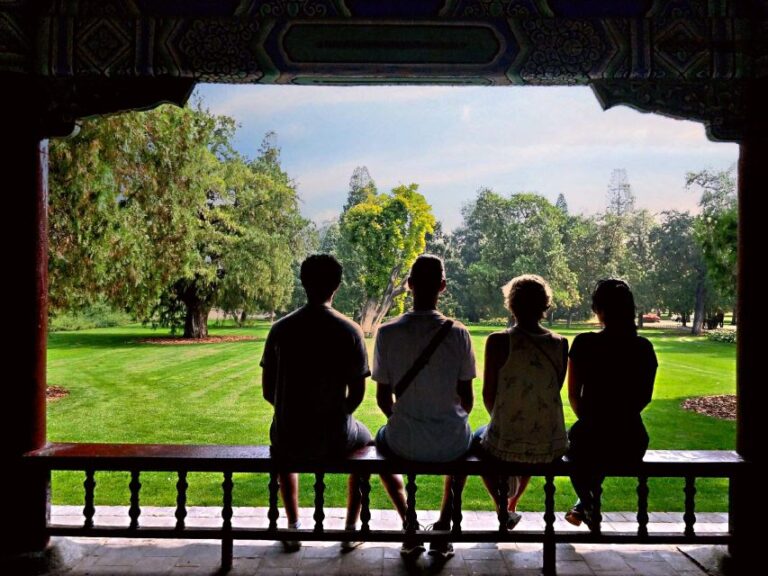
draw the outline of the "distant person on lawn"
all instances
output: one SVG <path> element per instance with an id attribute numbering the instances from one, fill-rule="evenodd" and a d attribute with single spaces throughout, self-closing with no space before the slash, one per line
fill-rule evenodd
<path id="1" fill-rule="evenodd" d="M 364 399 L 366 377 L 370 375 L 364 337 L 359 326 L 331 307 L 333 297 L 341 282 L 342 266 L 332 255 L 310 255 L 301 265 L 300 278 L 307 297 L 307 304 L 274 323 L 267 338 L 261 363 L 263 396 L 275 408 L 270 433 L 272 455 L 278 458 L 324 459 L 337 457 L 373 442 L 369 430 L 351 415 Z M 294 473 L 280 473 L 280 486 L 289 528 L 297 530 L 300 526 L 298 499 L 298 475 Z M 357 476 L 349 475 L 346 529 L 355 529 L 360 512 L 360 495 Z M 297 551 L 302 543 L 298 541 L 283 541 L 286 551 Z M 342 542 L 342 550 L 353 548 L 357 543 Z"/>
<path id="2" fill-rule="evenodd" d="M 648 446 L 649 438 L 641 416 L 643 409 L 650 403 L 658 364 L 652 344 L 645 338 L 638 336 L 635 321 L 636 315 L 634 297 L 627 283 L 618 279 L 599 280 L 592 296 L 592 308 L 603 327 L 602 331 L 579 334 L 574 340 L 570 353 L 568 373 L 568 395 L 571 406 L 578 419 L 569 430 L 570 447 L 569 457 L 581 471 L 573 474 L 571 479 L 579 500 L 566 515 L 566 521 L 578 526 L 583 522 L 592 527 L 594 505 L 599 495 L 604 477 L 589 470 L 606 463 L 641 462 Z"/>
<path id="3" fill-rule="evenodd" d="M 546 463 L 558 460 L 566 453 L 568 445 L 560 392 L 565 379 L 568 356 L 568 341 L 563 337 L 541 326 L 540 322 L 552 303 L 552 291 L 547 282 L 540 276 L 528 274 L 514 278 L 502 289 L 507 307 L 516 320 L 512 328 L 490 334 L 486 342 L 483 387 L 483 402 L 491 417 L 490 423 L 475 431 L 475 444 L 480 456 L 507 462 Z M 513 529 L 522 517 L 515 509 L 530 480 L 529 476 L 514 476 L 509 478 L 483 477 L 484 482 L 498 509 L 506 505 L 508 512 L 507 529 Z M 507 500 L 502 502 L 497 495 L 498 482 L 508 482 L 509 488 Z"/>
<path id="4" fill-rule="evenodd" d="M 475 361 L 470 335 L 464 326 L 447 318 L 437 310 L 439 295 L 446 289 L 446 280 L 442 261 L 436 256 L 420 255 L 413 264 L 407 282 L 413 298 L 413 310 L 381 326 L 376 337 L 373 365 L 373 378 L 377 383 L 377 403 L 389 421 L 377 432 L 376 445 L 385 454 L 413 461 L 446 462 L 462 458 L 471 447 L 472 436 L 467 417 L 474 402 L 472 381 L 476 374 Z M 440 516 L 434 529 L 449 530 L 451 522 L 451 502 L 450 477 L 446 477 Z M 383 479 L 391 497 L 400 494 L 399 508 L 404 506 L 402 477 L 391 476 Z M 400 552 L 405 558 L 414 558 L 424 550 L 423 543 L 406 541 Z M 452 544 L 444 541 L 433 543 L 430 552 L 448 559 L 453 553 Z M 462 490 L 466 478 L 456 478 L 456 490 Z M 431 347 L 431 354 L 424 354 Z"/>

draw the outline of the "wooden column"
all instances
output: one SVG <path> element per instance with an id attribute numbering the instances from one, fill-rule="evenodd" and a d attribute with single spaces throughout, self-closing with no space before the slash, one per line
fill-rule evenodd
<path id="1" fill-rule="evenodd" d="M 738 398 L 737 421 L 737 451 L 746 459 L 759 464 L 765 460 L 765 428 L 764 424 L 766 364 L 764 360 L 766 317 L 766 286 L 764 281 L 766 234 L 766 213 L 763 208 L 768 197 L 768 125 L 761 110 L 766 104 L 761 98 L 753 101 L 759 117 L 754 119 L 741 143 L 738 170 L 739 227 L 738 232 L 737 394 Z M 731 490 L 731 529 L 737 541 L 731 548 L 733 558 L 738 565 L 749 566 L 762 551 L 754 542 L 755 535 L 762 534 L 763 520 L 757 503 L 761 486 L 757 472 L 732 483 Z"/>
<path id="2" fill-rule="evenodd" d="M 38 118 L 2 98 L 0 102 L 4 144 L 0 164 L 3 214 L 2 241 L 3 290 L 6 295 L 3 304 L 3 329 L 6 333 L 3 346 L 3 381 L 0 411 L 3 433 L 0 443 L 0 453 L 4 471 L 1 476 L 3 516 L 8 529 L 0 540 L 3 555 L 43 550 L 48 542 L 43 530 L 49 510 L 49 481 L 46 474 L 33 473 L 22 467 L 21 454 L 44 445 L 46 438 L 47 261 L 48 141 L 39 139 Z"/>

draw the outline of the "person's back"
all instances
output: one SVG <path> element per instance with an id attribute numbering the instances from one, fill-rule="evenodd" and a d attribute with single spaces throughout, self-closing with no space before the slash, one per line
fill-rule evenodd
<path id="1" fill-rule="evenodd" d="M 270 332 L 265 352 L 272 354 L 276 370 L 275 405 L 274 424 L 271 435 L 272 445 L 282 453 L 301 458 L 308 457 L 322 459 L 345 450 L 352 416 L 344 409 L 348 382 L 367 373 L 363 334 L 358 326 L 327 304 L 308 304 L 275 323 Z"/>
<path id="2" fill-rule="evenodd" d="M 649 439 L 640 414 L 651 400 L 657 366 L 657 362 L 653 347 L 647 339 L 638 336 L 634 320 L 636 310 L 633 295 L 627 283 L 616 278 L 599 281 L 592 295 L 592 308 L 604 328 L 601 332 L 581 334 L 575 338 L 570 352 L 568 384 L 569 400 L 577 419 L 569 431 L 570 446 L 568 455 L 579 470 L 570 477 L 579 500 L 566 515 L 566 520 L 575 525 L 591 521 L 591 514 L 601 490 L 603 476 L 597 472 L 601 464 L 616 462 L 634 462 L 642 459 L 649 444 Z"/>
<path id="3" fill-rule="evenodd" d="M 532 274 L 525 274 L 514 278 L 502 288 L 506 306 L 516 321 L 516 325 L 508 330 L 491 333 L 486 343 L 483 390 L 484 405 L 491 416 L 490 423 L 475 432 L 478 453 L 483 457 L 509 462 L 526 462 L 530 463 L 551 462 L 562 457 L 568 447 L 560 391 L 565 377 L 568 347 L 567 339 L 541 326 L 541 321 L 552 305 L 552 289 L 543 277 Z M 515 476 L 508 479 L 509 494 L 505 500 L 500 497 L 498 491 L 498 476 L 484 476 L 483 480 L 499 511 L 506 507 L 508 513 L 507 528 L 513 529 L 523 517 L 515 510 L 530 480 L 529 476 Z"/>
<path id="4" fill-rule="evenodd" d="M 472 381 L 475 375 L 475 360 L 469 333 L 462 325 L 449 320 L 437 311 L 438 296 L 447 288 L 442 260 L 432 255 L 420 255 L 412 266 L 407 282 L 413 297 L 413 310 L 380 327 L 377 335 L 374 354 L 373 378 L 377 383 L 377 403 L 389 421 L 377 433 L 376 446 L 385 454 L 407 459 L 429 462 L 444 462 L 460 458 L 470 449 L 472 437 L 467 418 L 474 401 Z M 433 528 L 442 530 L 450 528 L 452 494 L 461 495 L 466 477 L 446 477 L 440 515 Z M 405 501 L 402 478 L 398 476 L 381 477 L 404 519 Z M 403 556 L 411 558 L 423 551 L 423 542 L 407 539 L 400 552 Z M 434 541 L 429 552 L 448 558 L 453 554 L 452 545 L 446 541 Z"/>
<path id="5" fill-rule="evenodd" d="M 341 282 L 342 266 L 332 255 L 318 254 L 307 257 L 301 265 L 300 278 L 307 296 L 307 304 L 274 324 L 269 332 L 262 357 L 262 392 L 264 399 L 275 407 L 270 434 L 272 455 L 290 464 L 290 459 L 323 459 L 366 446 L 373 438 L 364 425 L 353 418 L 352 414 L 365 397 L 365 378 L 369 375 L 367 353 L 362 332 L 356 324 L 331 308 L 333 297 Z M 289 528 L 300 528 L 298 501 L 298 474 L 282 470 L 278 476 Z M 349 477 L 346 527 L 353 531 L 360 513 L 359 477 L 353 474 Z M 285 551 L 297 551 L 300 547 L 299 540 L 284 540 Z M 342 542 L 342 550 L 350 550 L 360 543 Z"/>
<path id="6" fill-rule="evenodd" d="M 531 333 L 518 326 L 506 331 L 492 335 L 504 339 L 508 353 L 504 362 L 497 370 L 497 381 L 502 385 L 497 387 L 491 413 L 491 419 L 482 443 L 483 450 L 494 457 L 506 461 L 529 462 L 550 462 L 564 455 L 567 449 L 567 441 L 560 392 L 566 369 L 567 341 L 559 335 L 547 330 Z"/>
<path id="7" fill-rule="evenodd" d="M 651 398 L 656 367 L 656 360 L 652 345 L 646 338 L 633 334 L 614 334 L 609 328 L 600 332 L 579 334 L 574 340 L 570 355 L 572 360 L 577 366 L 582 384 L 581 391 L 579 420 L 591 426 L 608 430 L 618 428 L 636 427 L 642 422 L 641 413 Z M 605 440 L 609 442 L 617 435 L 610 435 Z"/>
<path id="8" fill-rule="evenodd" d="M 386 439 L 388 448 L 398 456 L 414 460 L 439 462 L 453 460 L 460 457 L 469 449 L 471 442 L 471 431 L 467 422 L 467 412 L 457 401 L 457 382 L 474 378 L 474 360 L 471 354 L 471 340 L 465 326 L 455 322 L 427 364 L 417 374 L 404 394 L 395 401 L 387 426 Z M 409 312 L 381 326 L 377 335 L 372 378 L 378 382 L 397 383 L 409 369 L 447 318 L 435 310 Z"/>

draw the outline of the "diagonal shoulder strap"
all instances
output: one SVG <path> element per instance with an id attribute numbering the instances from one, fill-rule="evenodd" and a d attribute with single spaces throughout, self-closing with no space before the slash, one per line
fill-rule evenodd
<path id="1" fill-rule="evenodd" d="M 453 325 L 454 321 L 449 319 L 443 323 L 411 367 L 395 386 L 394 391 L 397 398 L 401 397 L 416 376 L 424 367 L 436 349 L 447 335 Z"/>

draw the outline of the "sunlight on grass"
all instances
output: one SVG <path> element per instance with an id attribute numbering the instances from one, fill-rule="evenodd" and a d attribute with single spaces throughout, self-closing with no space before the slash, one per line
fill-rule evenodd
<path id="1" fill-rule="evenodd" d="M 257 340 L 195 345 L 159 345 L 137 341 L 163 335 L 141 326 L 54 333 L 49 336 L 48 361 L 48 384 L 66 387 L 71 394 L 48 405 L 48 438 L 52 441 L 229 444 L 267 444 L 272 407 L 262 399 L 259 362 L 269 325 L 261 323 L 249 328 L 212 327 L 210 334 L 256 336 Z M 641 331 L 654 343 L 660 363 L 652 405 L 643 413 L 651 438 L 651 449 L 734 449 L 735 423 L 684 411 L 679 404 L 689 396 L 735 393 L 735 345 L 710 341 L 677 331 L 654 328 Z M 142 503 L 148 505 L 175 505 L 175 475 L 164 473 L 142 474 Z M 683 509 L 682 479 L 651 480 L 650 506 L 653 510 L 679 511 Z M 221 474 L 190 474 L 189 505 L 221 505 Z M 98 504 L 127 504 L 129 478 L 127 473 L 97 473 L 96 500 Z M 263 475 L 235 475 L 235 505 L 267 505 L 267 480 Z M 703 480 L 698 482 L 697 511 L 727 511 L 727 480 Z M 632 480 L 610 479 L 605 483 L 605 510 L 630 510 L 636 508 L 635 484 Z M 58 504 L 82 504 L 82 473 L 57 472 L 53 480 L 53 501 Z M 374 432 L 386 421 L 375 403 L 375 384 L 369 380 L 367 397 L 355 415 Z M 437 509 L 442 482 L 441 478 L 419 478 L 419 508 Z M 463 500 L 466 509 L 491 509 L 491 501 L 478 478 L 470 478 Z M 326 503 L 330 506 L 344 506 L 346 478 L 336 475 L 327 475 Z M 501 327 L 470 326 L 478 362 L 478 373 L 482 376 L 484 344 L 488 334 Z M 543 481 L 535 478 L 520 508 L 538 510 L 543 509 Z M 475 380 L 476 405 L 469 419 L 473 429 L 489 421 L 481 402 L 482 377 Z M 571 505 L 574 496 L 567 478 L 557 479 L 557 506 L 561 511 Z M 379 484 L 373 483 L 371 502 L 376 509 L 391 506 Z M 302 505 L 312 505 L 311 479 L 302 481 Z M 555 329 L 570 339 L 590 327 L 559 328 Z M 575 421 L 563 392 L 567 424 Z"/>

